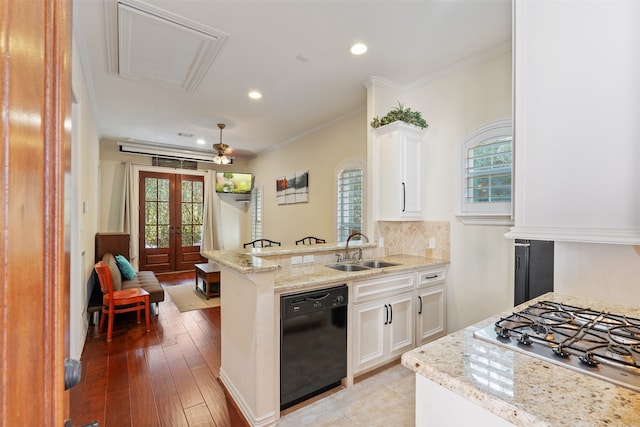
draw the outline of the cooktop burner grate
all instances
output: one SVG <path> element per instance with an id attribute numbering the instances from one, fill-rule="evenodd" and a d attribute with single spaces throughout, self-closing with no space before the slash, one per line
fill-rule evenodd
<path id="1" fill-rule="evenodd" d="M 584 373 L 636 390 L 640 392 L 640 319 L 549 301 L 540 301 L 521 311 L 502 318 L 493 325 L 474 332 L 475 337 Z"/>

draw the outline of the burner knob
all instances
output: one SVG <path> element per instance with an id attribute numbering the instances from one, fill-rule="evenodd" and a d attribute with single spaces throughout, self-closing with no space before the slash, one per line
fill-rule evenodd
<path id="1" fill-rule="evenodd" d="M 532 342 L 529 335 L 527 333 L 523 333 L 519 336 L 518 341 L 518 343 L 522 345 L 528 346 L 532 344 Z"/>
<path id="2" fill-rule="evenodd" d="M 563 358 L 568 358 L 570 355 L 570 353 L 563 348 L 565 347 L 561 344 L 557 346 L 559 347 L 554 348 L 553 351 L 556 356 Z"/>
<path id="3" fill-rule="evenodd" d="M 588 366 L 593 367 L 597 366 L 599 363 L 595 358 L 592 352 L 590 351 L 586 351 L 583 355 L 579 357 L 580 361 Z"/>
<path id="4" fill-rule="evenodd" d="M 511 334 L 510 335 L 510 331 L 506 328 L 498 326 L 496 326 L 495 330 L 498 338 L 503 339 L 509 339 Z"/>

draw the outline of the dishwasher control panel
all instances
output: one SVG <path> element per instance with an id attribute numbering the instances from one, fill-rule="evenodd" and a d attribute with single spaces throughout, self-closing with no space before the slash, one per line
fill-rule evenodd
<path id="1" fill-rule="evenodd" d="M 318 290 L 292 295 L 281 297 L 281 318 L 286 318 L 329 308 L 333 308 L 347 305 L 348 301 L 348 288 L 345 284 L 341 286 Z"/>

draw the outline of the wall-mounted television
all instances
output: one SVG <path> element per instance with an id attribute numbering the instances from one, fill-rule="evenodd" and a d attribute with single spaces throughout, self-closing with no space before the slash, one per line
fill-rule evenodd
<path id="1" fill-rule="evenodd" d="M 252 192 L 254 180 L 253 174 L 249 173 L 225 172 L 216 172 L 216 192 L 220 193 L 241 194 L 246 194 Z"/>

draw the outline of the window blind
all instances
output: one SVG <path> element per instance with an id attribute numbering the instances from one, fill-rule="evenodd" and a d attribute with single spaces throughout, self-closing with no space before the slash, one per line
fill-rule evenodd
<path id="1" fill-rule="evenodd" d="M 480 203 L 507 202 L 511 201 L 512 171 L 512 138 L 508 136 L 486 140 L 479 144 L 467 149 L 465 177 L 465 191 L 467 203 Z"/>
<path id="2" fill-rule="evenodd" d="M 262 238 L 262 194 L 261 187 L 254 187 L 251 193 L 251 241 Z"/>
<path id="3" fill-rule="evenodd" d="M 342 170 L 338 178 L 337 201 L 337 242 L 345 242 L 350 234 L 356 231 L 362 232 L 363 216 L 363 171 L 359 168 Z"/>

